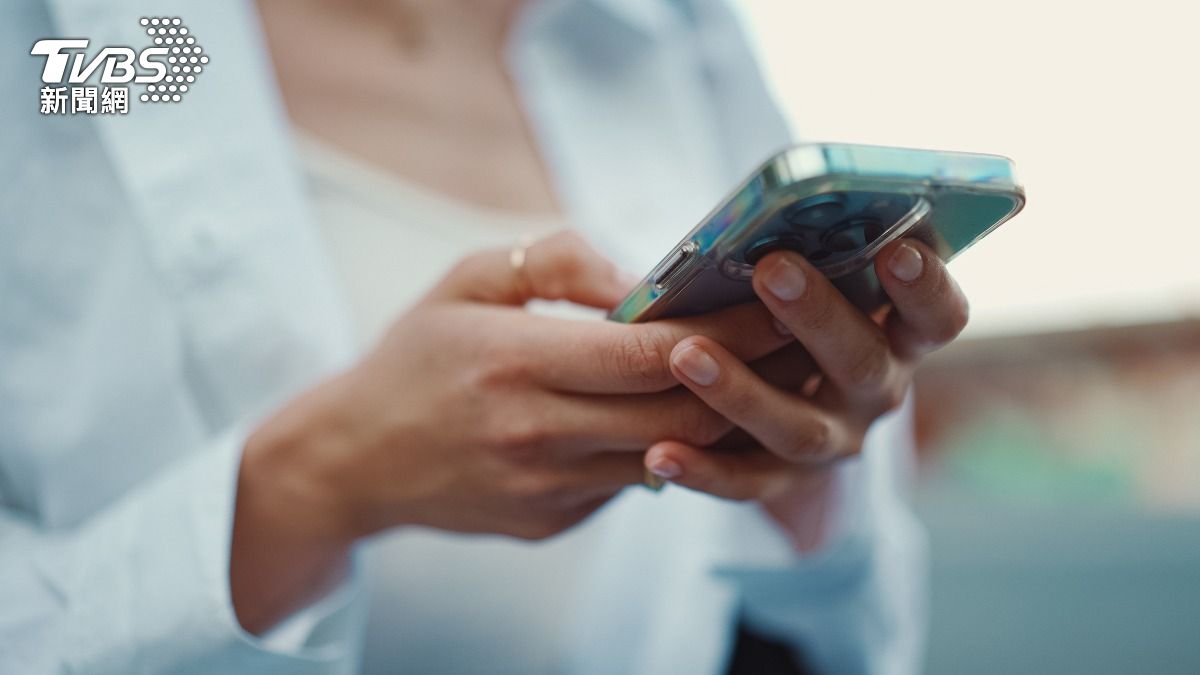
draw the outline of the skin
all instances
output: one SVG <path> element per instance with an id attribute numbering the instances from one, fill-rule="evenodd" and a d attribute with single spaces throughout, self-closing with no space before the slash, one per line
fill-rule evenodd
<path id="1" fill-rule="evenodd" d="M 788 499 L 772 500 L 813 479 L 813 469 L 857 453 L 872 422 L 901 405 L 920 357 L 954 339 L 967 324 L 968 309 L 965 297 L 934 252 L 917 241 L 903 240 L 887 245 L 875 259 L 876 271 L 894 306 L 877 322 L 849 303 L 824 276 L 795 253 L 772 253 L 757 265 L 752 282 L 757 295 L 811 357 L 821 375 L 819 386 L 809 394 L 770 383 L 718 342 L 698 335 L 678 343 L 669 358 L 673 375 L 700 398 L 750 436 L 743 453 L 713 453 L 672 439 L 652 446 L 645 460 L 651 471 L 682 485 L 732 499 L 760 499 L 783 509 Z"/>
<path id="2" fill-rule="evenodd" d="M 579 522 L 626 486 L 642 482 L 644 450 L 665 437 L 705 447 L 731 432 L 733 424 L 678 385 L 668 362 L 672 350 L 681 340 L 700 334 L 728 347 L 738 358 L 754 361 L 791 341 L 777 330 L 771 313 L 755 302 L 704 317 L 633 326 L 604 322 L 559 319 L 528 314 L 522 307 L 531 296 L 610 308 L 628 288 L 614 267 L 569 231 L 541 241 L 528 249 L 525 277 L 520 279 L 510 266 L 507 251 L 488 251 L 463 260 L 422 302 L 398 319 L 381 342 L 352 369 L 306 392 L 265 422 L 247 441 L 239 478 L 230 573 L 234 606 L 245 628 L 260 631 L 338 581 L 353 542 L 390 527 L 415 526 L 534 539 L 549 537 Z"/>
<path id="3" fill-rule="evenodd" d="M 293 123 L 329 143 L 394 174 L 461 201 L 512 212 L 548 215 L 560 212 L 551 182 L 501 54 L 519 0 L 259 0 L 258 4 L 280 91 Z"/>
<path id="4" fill-rule="evenodd" d="M 302 394 L 263 423 L 247 440 L 239 476 L 230 568 L 232 603 L 244 628 L 258 634 L 325 593 L 344 576 L 353 544 L 387 528 L 413 526 L 541 540 L 576 525 L 649 469 L 679 485 L 725 498 L 758 501 L 801 551 L 819 546 L 827 524 L 834 463 L 859 452 L 868 426 L 901 402 L 920 356 L 957 336 L 967 320 L 967 301 L 935 255 L 917 242 L 894 242 L 878 254 L 875 267 L 895 306 L 878 317 L 865 317 L 797 254 L 775 252 L 759 263 L 752 282 L 761 301 L 696 318 L 631 325 L 558 319 L 525 313 L 523 303 L 534 296 L 610 309 L 631 284 L 576 235 L 564 232 L 529 248 L 523 277 L 511 268 L 507 251 L 482 252 L 461 262 L 354 367 Z M 482 3 L 415 1 L 404 5 L 428 49 L 397 49 L 397 33 L 378 28 L 396 17 L 385 0 L 348 4 L 312 1 L 259 0 L 284 100 L 295 123 L 352 153 L 450 196 L 486 206 L 541 213 L 558 209 L 507 75 L 495 64 L 516 3 L 507 0 Z M 383 58 L 334 92 L 352 59 Z M 476 138 L 484 138 L 496 157 L 480 159 Z M 314 64 L 311 54 L 320 51 L 328 63 Z"/>

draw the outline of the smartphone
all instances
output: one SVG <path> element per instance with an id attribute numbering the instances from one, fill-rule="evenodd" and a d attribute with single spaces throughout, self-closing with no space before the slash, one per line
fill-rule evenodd
<path id="1" fill-rule="evenodd" d="M 1019 212 L 1025 203 L 1024 190 L 1017 181 L 1012 161 L 1002 156 L 850 144 L 816 143 L 788 147 L 763 164 L 675 246 L 610 314 L 610 319 L 630 323 L 705 313 L 757 298 L 750 283 L 755 263 L 770 252 L 785 249 L 801 254 L 857 306 L 868 314 L 889 303 L 871 264 L 877 251 L 899 237 L 921 240 L 948 261 Z"/>

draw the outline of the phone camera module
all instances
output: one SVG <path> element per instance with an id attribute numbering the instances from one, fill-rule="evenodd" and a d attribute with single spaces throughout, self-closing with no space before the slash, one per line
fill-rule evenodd
<path id="1" fill-rule="evenodd" d="M 879 219 L 866 216 L 859 216 L 850 218 L 831 229 L 822 238 L 822 242 L 825 247 L 834 252 L 841 253 L 850 253 L 856 251 L 877 239 L 884 231 L 883 223 Z"/>
<path id="2" fill-rule="evenodd" d="M 748 248 L 743 256 L 746 264 L 753 266 L 769 253 L 780 250 L 787 250 L 794 251 L 803 255 L 805 251 L 805 242 L 803 237 L 796 235 L 785 234 L 767 237 L 758 241 Z"/>
<path id="3" fill-rule="evenodd" d="M 831 256 L 832 254 L 830 250 L 824 248 L 820 248 L 809 253 L 806 257 L 809 262 L 814 263 L 818 263 L 822 262 Z"/>
<path id="4" fill-rule="evenodd" d="M 834 278 L 853 271 L 865 265 L 883 242 L 901 234 L 928 211 L 927 203 L 913 195 L 872 191 L 826 192 L 797 199 L 750 227 L 746 241 L 751 243 L 734 249 L 719 262 L 721 273 L 728 278 L 740 281 L 750 281 L 755 266 L 769 253 L 782 250 L 797 252 L 824 273 Z"/>
<path id="5" fill-rule="evenodd" d="M 825 228 L 835 222 L 844 214 L 846 207 L 846 201 L 844 195 L 837 193 L 828 193 L 815 196 L 802 200 L 790 205 L 783 210 L 783 219 L 792 226 L 811 228 Z"/>

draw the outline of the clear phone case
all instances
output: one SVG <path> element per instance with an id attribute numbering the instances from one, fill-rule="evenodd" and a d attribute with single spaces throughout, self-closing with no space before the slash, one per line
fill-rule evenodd
<path id="1" fill-rule="evenodd" d="M 897 237 L 921 239 L 947 261 L 1021 210 L 1025 195 L 1015 176 L 1013 162 L 1001 156 L 860 145 L 820 143 L 790 147 L 769 160 L 672 249 L 631 294 L 609 315 L 614 321 L 633 322 L 703 313 L 756 298 L 749 283 L 754 263 L 772 250 L 787 249 L 801 253 L 863 311 L 872 311 L 887 302 L 870 262 L 878 250 Z"/>

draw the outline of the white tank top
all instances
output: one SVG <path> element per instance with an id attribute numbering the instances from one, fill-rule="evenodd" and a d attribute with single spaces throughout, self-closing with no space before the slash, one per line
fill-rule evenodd
<path id="1" fill-rule="evenodd" d="M 364 672 L 406 672 L 498 675 L 504 673 L 536 674 L 559 671 L 566 633 L 588 555 L 598 541 L 586 524 L 548 542 L 529 543 L 493 537 L 473 537 L 414 530 L 382 535 L 367 546 L 364 555 L 371 605 L 364 657 Z M 559 219 L 492 211 L 459 202 L 393 176 L 299 131 L 296 142 L 312 205 L 364 348 L 377 339 L 395 317 L 413 303 L 462 256 L 485 247 L 509 247 L 525 236 L 540 236 L 564 227 Z"/>

